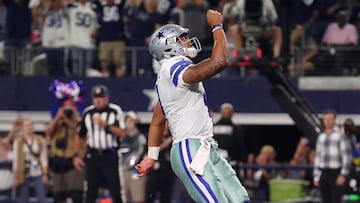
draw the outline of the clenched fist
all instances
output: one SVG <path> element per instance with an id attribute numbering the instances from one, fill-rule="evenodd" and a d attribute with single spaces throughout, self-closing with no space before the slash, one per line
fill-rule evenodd
<path id="1" fill-rule="evenodd" d="M 220 12 L 213 10 L 209 9 L 207 12 L 207 21 L 208 23 L 211 27 L 218 24 L 222 24 L 223 20 L 222 14 Z"/>

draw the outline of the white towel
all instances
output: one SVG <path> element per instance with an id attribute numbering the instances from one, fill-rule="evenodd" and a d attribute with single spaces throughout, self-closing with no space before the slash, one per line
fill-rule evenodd
<path id="1" fill-rule="evenodd" d="M 208 161 L 210 156 L 210 152 L 211 144 L 206 140 L 202 140 L 199 148 L 190 165 L 190 167 L 194 172 L 195 173 L 202 176 L 204 174 L 204 170 L 205 166 Z"/>

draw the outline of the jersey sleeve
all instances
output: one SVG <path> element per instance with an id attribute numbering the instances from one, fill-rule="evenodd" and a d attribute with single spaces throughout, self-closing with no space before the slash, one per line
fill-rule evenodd
<path id="1" fill-rule="evenodd" d="M 170 76 L 172 83 L 175 87 L 188 87 L 190 84 L 185 83 L 183 79 L 183 75 L 186 69 L 190 67 L 193 64 L 192 61 L 188 60 L 181 60 L 173 62 L 170 68 Z"/>

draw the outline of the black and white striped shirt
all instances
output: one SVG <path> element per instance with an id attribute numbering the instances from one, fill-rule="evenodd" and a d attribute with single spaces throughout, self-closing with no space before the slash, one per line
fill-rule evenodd
<path id="1" fill-rule="evenodd" d="M 123 119 L 123 111 L 118 105 L 110 103 L 105 109 L 100 110 L 96 109 L 94 105 L 88 106 L 84 111 L 80 125 L 79 135 L 83 138 L 87 137 L 86 138 L 88 146 L 93 149 L 104 150 L 118 148 L 119 146 L 119 141 L 118 137 L 109 133 L 102 127 L 94 123 L 92 119 L 94 115 L 100 115 L 102 119 L 110 125 L 119 126 L 117 127 L 123 128 L 125 127 Z"/>

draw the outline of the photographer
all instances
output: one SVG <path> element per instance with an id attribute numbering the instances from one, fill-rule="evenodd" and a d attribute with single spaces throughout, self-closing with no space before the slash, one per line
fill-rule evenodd
<path id="1" fill-rule="evenodd" d="M 44 138 L 40 135 L 35 134 L 33 121 L 29 119 L 23 119 L 21 129 L 21 134 L 15 138 L 14 143 L 13 150 L 14 154 L 13 167 L 13 172 L 15 175 L 15 182 L 18 187 L 19 191 L 19 203 L 26 203 L 28 202 L 31 190 L 33 188 L 37 198 L 37 201 L 42 203 L 46 201 L 46 188 L 45 186 L 48 182 L 48 163 L 46 143 Z"/>
<path id="2" fill-rule="evenodd" d="M 67 198 L 71 198 L 73 202 L 82 202 L 83 185 L 85 177 L 84 170 L 76 170 L 73 165 L 72 159 L 74 152 L 74 145 L 77 132 L 77 126 L 80 120 L 74 102 L 71 100 L 67 100 L 63 102 L 63 107 L 59 108 L 55 117 L 48 126 L 46 132 L 47 137 L 51 140 L 50 157 L 50 165 L 51 175 L 53 182 L 53 192 L 55 203 L 66 202 Z"/>

